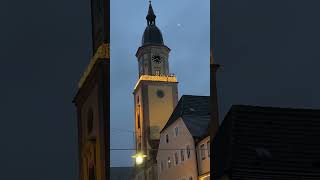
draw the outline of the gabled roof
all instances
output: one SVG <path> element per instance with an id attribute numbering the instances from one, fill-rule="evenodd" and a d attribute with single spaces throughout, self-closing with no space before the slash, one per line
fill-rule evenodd
<path id="1" fill-rule="evenodd" d="M 242 105 L 233 105 L 226 116 L 215 137 L 212 144 L 214 168 L 213 174 L 218 178 L 232 171 L 230 179 L 262 179 L 292 179 L 292 177 L 302 177 L 306 179 L 320 179 L 320 164 L 319 156 L 320 143 L 316 140 L 320 135 L 320 110 L 267 107 L 263 107 Z"/>
<path id="2" fill-rule="evenodd" d="M 177 120 L 177 119 L 181 118 L 192 135 L 194 137 L 201 137 L 207 134 L 208 134 L 208 128 L 210 120 L 210 107 L 209 109 L 210 103 L 209 105 L 210 97 L 208 96 L 201 96 L 187 95 L 183 95 L 180 99 L 178 103 L 166 124 L 165 125 L 161 132 L 167 128 Z"/>

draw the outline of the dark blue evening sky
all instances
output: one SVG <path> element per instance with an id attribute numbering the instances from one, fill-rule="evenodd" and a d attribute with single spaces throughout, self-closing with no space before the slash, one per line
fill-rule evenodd
<path id="1" fill-rule="evenodd" d="M 171 49 L 169 60 L 170 66 L 170 71 L 176 75 L 179 82 L 179 96 L 184 94 L 203 95 L 209 95 L 210 88 L 209 83 L 209 68 L 210 34 L 210 9 L 209 0 L 183 0 L 178 1 L 166 0 L 155 0 L 152 3 L 156 16 L 156 23 L 162 32 L 165 44 Z M 139 0 L 137 1 L 127 0 L 119 1 L 113 0 L 111 3 L 111 102 L 111 148 L 134 148 L 134 140 L 132 131 L 134 131 L 133 95 L 132 94 L 133 88 L 138 78 L 138 66 L 135 54 L 137 49 L 141 44 L 142 35 L 146 26 L 146 16 L 148 9 L 148 1 Z M 111 151 L 111 166 L 128 166 L 132 164 L 131 156 L 135 151 Z"/>
<path id="2" fill-rule="evenodd" d="M 56 0 L 52 1 L 36 0 L 1 0 L 0 5 L 0 68 L 0 101 L 1 124 L 0 129 L 1 144 L 0 153 L 0 179 L 18 180 L 22 179 L 47 180 L 78 180 L 78 164 L 77 115 L 72 100 L 77 90 L 77 84 L 92 55 L 91 45 L 90 0 Z M 216 46 L 215 60 L 224 66 L 218 73 L 220 120 L 232 104 L 243 104 L 288 107 L 303 107 L 320 109 L 320 91 L 319 78 L 320 56 L 320 36 L 319 11 L 320 1 L 313 0 L 210 0 L 216 4 L 211 9 L 216 15 L 212 22 L 216 24 L 214 41 Z M 209 31 L 209 0 L 154 0 L 153 4 L 157 19 L 157 23 L 163 34 L 165 42 L 172 50 L 170 58 L 171 72 L 178 76 L 180 94 L 196 94 L 208 95 Z M 145 18 L 148 6 L 147 0 L 112 0 L 111 9 L 111 128 L 133 130 L 133 101 L 132 90 L 137 79 L 138 66 L 134 55 L 141 41 L 142 34 L 146 25 Z M 133 148 L 132 135 L 123 131 L 112 130 L 111 144 L 113 148 Z M 126 166 L 131 164 L 130 152 L 112 152 L 111 164 L 115 166 Z"/>

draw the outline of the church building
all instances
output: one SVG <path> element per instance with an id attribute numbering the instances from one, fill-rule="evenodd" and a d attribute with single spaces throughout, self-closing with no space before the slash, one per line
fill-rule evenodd
<path id="1" fill-rule="evenodd" d="M 164 126 L 174 109 L 178 101 L 178 83 L 176 78 L 169 70 L 169 58 L 170 48 L 165 45 L 161 31 L 156 25 L 156 17 L 150 1 L 148 13 L 146 17 L 147 25 L 143 34 L 141 46 L 137 50 L 136 55 L 139 67 L 139 78 L 133 90 L 135 114 L 136 150 L 139 153 L 146 155 L 145 162 L 141 165 L 135 165 L 135 175 L 136 179 L 146 180 L 157 179 L 157 165 L 156 158 L 160 135 L 160 131 Z"/>
<path id="2" fill-rule="evenodd" d="M 109 36 L 109 7 L 110 5 L 108 0 L 91 0 L 92 40 L 92 56 L 89 63 L 80 80 L 78 85 L 78 89 L 73 101 L 77 111 L 78 141 L 79 157 L 78 155 L 79 167 L 79 180 L 105 180 L 109 179 L 109 136 L 109 121 L 110 83 L 109 75 L 110 71 Z"/>

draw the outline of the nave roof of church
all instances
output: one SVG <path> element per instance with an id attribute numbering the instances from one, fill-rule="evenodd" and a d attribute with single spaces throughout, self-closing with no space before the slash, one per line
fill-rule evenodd
<path id="1" fill-rule="evenodd" d="M 168 127 L 172 124 L 179 118 L 183 120 L 189 131 L 192 135 L 194 137 L 202 137 L 207 134 L 209 123 L 211 119 L 210 114 L 209 103 L 210 97 L 208 96 L 183 95 L 180 99 L 177 105 L 162 131 Z"/>

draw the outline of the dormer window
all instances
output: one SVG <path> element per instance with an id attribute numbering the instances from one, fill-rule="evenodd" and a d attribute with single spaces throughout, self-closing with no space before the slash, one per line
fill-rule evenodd
<path id="1" fill-rule="evenodd" d="M 166 143 L 169 143 L 169 137 L 167 133 L 165 137 L 166 137 Z"/>
<path id="2" fill-rule="evenodd" d="M 194 108 L 190 108 L 189 109 L 191 112 L 195 112 L 195 109 Z"/>

